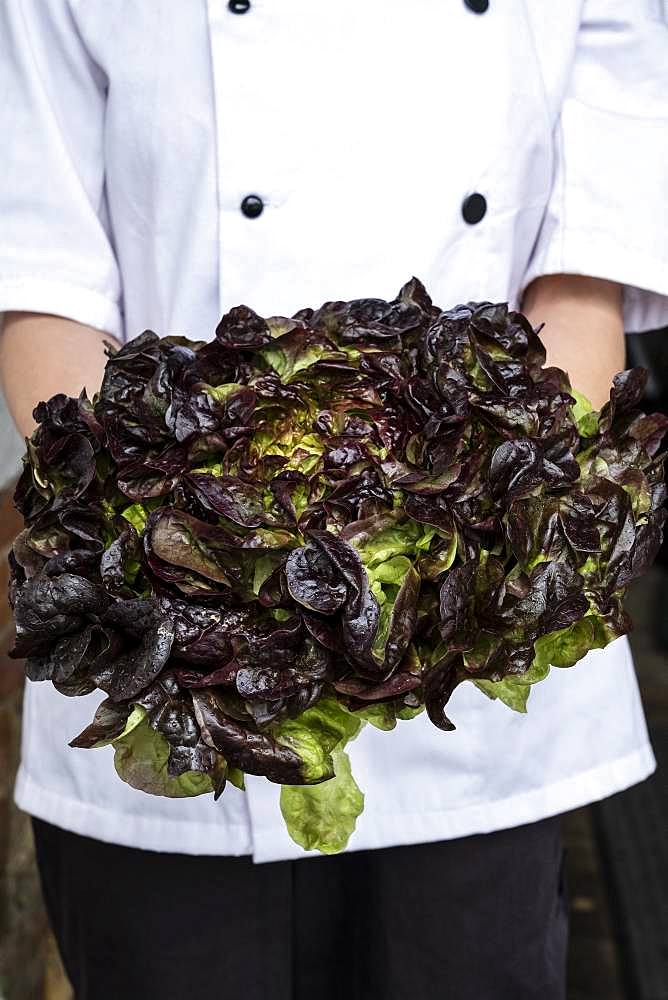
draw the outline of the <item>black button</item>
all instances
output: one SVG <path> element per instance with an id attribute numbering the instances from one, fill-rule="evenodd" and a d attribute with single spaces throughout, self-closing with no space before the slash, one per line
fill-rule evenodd
<path id="1" fill-rule="evenodd" d="M 470 224 L 475 224 L 481 221 L 486 213 L 487 207 L 486 199 L 482 194 L 475 192 L 465 198 L 462 205 L 462 214 L 465 221 Z"/>
<path id="2" fill-rule="evenodd" d="M 251 5 L 250 0 L 229 0 L 228 7 L 231 12 L 237 14 L 243 14 L 249 11 Z"/>
<path id="3" fill-rule="evenodd" d="M 464 0 L 467 7 L 473 12 L 479 14 L 485 13 L 489 7 L 489 0 Z"/>
<path id="4" fill-rule="evenodd" d="M 248 218 L 253 219 L 258 217 L 262 212 L 264 208 L 264 204 L 262 200 L 259 196 L 252 194 L 245 196 L 241 204 L 241 212 Z"/>

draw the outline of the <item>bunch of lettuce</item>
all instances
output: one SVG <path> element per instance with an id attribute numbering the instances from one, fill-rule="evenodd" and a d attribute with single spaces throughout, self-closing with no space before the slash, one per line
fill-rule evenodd
<path id="1" fill-rule="evenodd" d="M 530 685 L 630 630 L 621 602 L 628 583 L 647 569 L 660 547 L 666 493 L 658 451 L 668 418 L 638 411 L 646 374 L 639 368 L 616 375 L 608 404 L 595 413 L 558 368 L 547 368 L 538 331 L 505 304 L 469 303 L 444 312 L 434 306 L 420 282 L 413 278 L 392 302 L 367 298 L 265 319 L 242 305 L 223 317 L 210 343 L 144 333 L 110 354 L 101 391 L 92 399 L 57 396 L 38 405 L 15 501 L 26 523 L 11 552 L 11 596 L 16 618 L 15 656 L 25 657 L 30 680 L 50 680 L 63 695 L 78 696 L 100 689 L 108 695 L 72 747 L 114 745 L 117 773 L 138 790 L 173 796 L 223 792 L 227 780 L 242 788 L 245 773 L 283 784 L 281 807 L 292 836 L 304 846 L 332 852 L 344 846 L 364 803 L 343 749 L 365 721 L 387 730 L 425 710 L 434 725 L 449 731 L 446 702 L 464 679 L 516 710 L 525 711 Z"/>

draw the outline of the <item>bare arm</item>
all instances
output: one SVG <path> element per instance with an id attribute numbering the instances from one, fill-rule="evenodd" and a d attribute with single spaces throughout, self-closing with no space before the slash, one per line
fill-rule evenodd
<path id="1" fill-rule="evenodd" d="M 523 298 L 522 309 L 534 326 L 546 322 L 540 336 L 547 349 L 547 364 L 561 367 L 569 373 L 572 385 L 587 397 L 597 410 L 607 400 L 613 375 L 625 368 L 625 356 L 621 285 L 606 280 L 577 275 L 558 274 L 538 277 L 527 287 Z"/>
<path id="2" fill-rule="evenodd" d="M 36 403 L 60 392 L 76 397 L 85 385 L 90 398 L 97 391 L 101 383 L 105 364 L 104 341 L 116 344 L 114 338 L 97 330 L 58 316 L 22 312 L 6 314 L 0 342 L 0 377 L 9 410 L 21 435 L 29 437 L 35 425 L 31 415 Z"/>

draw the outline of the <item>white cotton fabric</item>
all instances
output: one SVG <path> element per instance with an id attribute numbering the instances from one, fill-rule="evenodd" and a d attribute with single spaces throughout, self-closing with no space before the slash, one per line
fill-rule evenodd
<path id="1" fill-rule="evenodd" d="M 311 0 L 254 0 L 247 15 L 233 14 L 224 0 L 4 0 L 0 7 L 0 309 L 60 314 L 126 339 L 145 329 L 209 340 L 223 311 L 242 302 L 265 314 L 290 312 L 333 298 L 392 295 L 415 273 L 441 306 L 481 299 L 519 303 L 526 284 L 538 275 L 566 271 L 622 282 L 626 328 L 636 332 L 668 324 L 668 127 L 668 31 L 659 4 L 650 0 L 563 0 L 558 4 L 492 0 L 487 14 L 475 15 L 462 1 L 348 0 L 316 4 Z M 447 839 L 527 823 L 601 798 L 644 779 L 655 767 L 627 640 L 622 638 L 570 670 L 554 670 L 531 693 L 528 715 L 517 715 L 468 684 L 457 688 L 448 710 L 458 729 L 446 735 L 420 717 L 387 735 L 368 726 L 351 747 L 352 767 L 367 800 L 349 850 Z M 257 862 L 303 856 L 285 832 L 278 805 L 279 787 L 251 776 L 246 794 L 229 787 L 218 804 L 209 797 L 179 801 L 149 797 L 124 785 L 114 774 L 111 750 L 71 750 L 66 743 L 89 722 L 101 695 L 66 700 L 48 684 L 28 684 L 16 800 L 23 809 L 64 828 L 122 845 L 195 854 L 252 854 Z M 487 198 L 487 215 L 473 227 L 462 220 L 461 201 L 475 190 Z M 245 218 L 239 204 L 251 192 L 266 203 L 259 219 Z"/>

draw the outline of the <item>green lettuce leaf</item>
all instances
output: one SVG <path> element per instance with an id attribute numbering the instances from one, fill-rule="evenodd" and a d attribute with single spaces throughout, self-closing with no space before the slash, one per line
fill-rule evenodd
<path id="1" fill-rule="evenodd" d="M 274 728 L 274 736 L 302 756 L 307 779 L 318 784 L 297 785 L 283 785 L 281 789 L 280 806 L 289 833 L 294 841 L 307 849 L 329 854 L 341 851 L 346 845 L 355 827 L 356 821 L 363 809 L 364 797 L 353 778 L 348 757 L 342 748 L 360 732 L 363 722 L 332 699 L 324 699 L 295 719 L 289 720 Z"/>
<path id="2" fill-rule="evenodd" d="M 497 699 L 513 710 L 525 714 L 527 710 L 527 702 L 532 684 L 544 679 L 549 672 L 549 664 L 541 661 L 537 656 L 528 670 L 523 675 L 509 676 L 495 682 L 483 679 L 474 681 L 476 687 L 493 700 Z"/>
<path id="3" fill-rule="evenodd" d="M 588 399 L 581 393 L 577 389 L 571 388 L 569 393 L 575 400 L 575 404 L 571 409 L 573 418 L 576 424 L 580 436 L 586 438 L 593 437 L 597 434 L 599 427 L 599 415 L 598 411 L 594 411 L 592 405 Z"/>
<path id="4" fill-rule="evenodd" d="M 142 533 L 145 527 L 148 515 L 147 509 L 141 503 L 134 503 L 126 508 L 121 512 L 121 516 L 123 517 L 134 527 L 138 534 Z"/>
<path id="5" fill-rule="evenodd" d="M 353 535 L 350 540 L 351 544 L 356 548 L 363 563 L 369 571 L 399 556 L 414 555 L 416 551 L 425 547 L 424 537 L 429 542 L 433 536 L 434 530 L 415 521 L 405 520 L 398 524 L 383 529 L 374 534 L 369 533 L 361 545 Z"/>
<path id="6" fill-rule="evenodd" d="M 225 383 L 217 386 L 207 385 L 203 386 L 206 393 L 212 398 L 218 402 L 225 402 L 236 393 L 245 391 L 247 387 L 245 385 L 237 383 Z"/>
<path id="7" fill-rule="evenodd" d="M 416 707 L 405 706 L 396 710 L 395 712 L 397 720 L 404 721 L 409 721 L 416 717 L 426 710 L 424 705 L 414 706 Z"/>
<path id="8" fill-rule="evenodd" d="M 562 668 L 573 666 L 592 649 L 604 647 L 617 636 L 599 615 L 593 613 L 565 628 L 539 637 L 534 644 L 535 657 L 528 671 L 520 675 L 510 675 L 499 681 L 475 680 L 474 684 L 490 698 L 499 700 L 515 711 L 526 713 L 529 694 L 532 685 L 546 678 L 552 666 Z"/>
<path id="9" fill-rule="evenodd" d="M 295 786 L 283 785 L 281 789 L 280 808 L 289 833 L 294 841 L 307 850 L 317 850 L 325 854 L 338 853 L 345 848 L 355 828 L 356 822 L 364 807 L 364 797 L 352 775 L 348 755 L 340 748 L 331 753 L 336 776 L 320 784 L 308 786 Z"/>
<path id="10" fill-rule="evenodd" d="M 226 777 L 229 782 L 240 790 L 245 792 L 245 776 L 243 771 L 235 767 L 229 766 L 227 770 Z"/>
<path id="11" fill-rule="evenodd" d="M 169 743 L 149 725 L 144 708 L 136 706 L 130 716 L 123 733 L 112 742 L 115 749 L 114 765 L 119 777 L 134 788 L 147 793 L 171 797 L 188 797 L 213 792 L 213 785 L 210 776 L 197 772 L 187 772 L 177 777 L 170 776 L 167 772 L 167 764 L 170 751 Z"/>
<path id="12" fill-rule="evenodd" d="M 291 342 L 288 348 L 282 345 L 280 338 L 274 345 L 264 348 L 259 352 L 267 363 L 277 374 L 283 382 L 288 382 L 297 374 L 320 362 L 330 360 L 346 360 L 346 356 L 343 352 L 319 343 L 310 343 L 300 352 L 294 349 Z"/>
<path id="13" fill-rule="evenodd" d="M 355 710 L 355 715 L 374 726 L 376 728 L 385 731 L 391 731 L 396 727 L 397 715 L 393 702 L 379 702 L 374 704 L 369 705 L 364 708 Z"/>
<path id="14" fill-rule="evenodd" d="M 149 514 L 156 509 L 162 504 L 162 497 L 149 497 L 141 503 L 137 502 L 126 507 L 120 511 L 121 516 L 133 526 L 139 535 L 144 531 Z"/>
<path id="15" fill-rule="evenodd" d="M 580 661 L 590 650 L 604 647 L 614 639 L 618 637 L 618 633 L 609 628 L 604 619 L 596 613 L 590 613 L 580 620 L 561 630 L 550 633 L 538 639 L 535 644 L 536 660 L 557 667 L 570 667 Z"/>
<path id="16" fill-rule="evenodd" d="M 335 774 L 332 756 L 335 749 L 343 746 L 357 735 L 361 727 L 362 722 L 332 699 L 323 699 L 296 718 L 286 720 L 273 727 L 271 734 L 278 741 L 299 755 L 303 761 L 302 769 L 305 781 L 312 783 L 329 780 Z"/>

